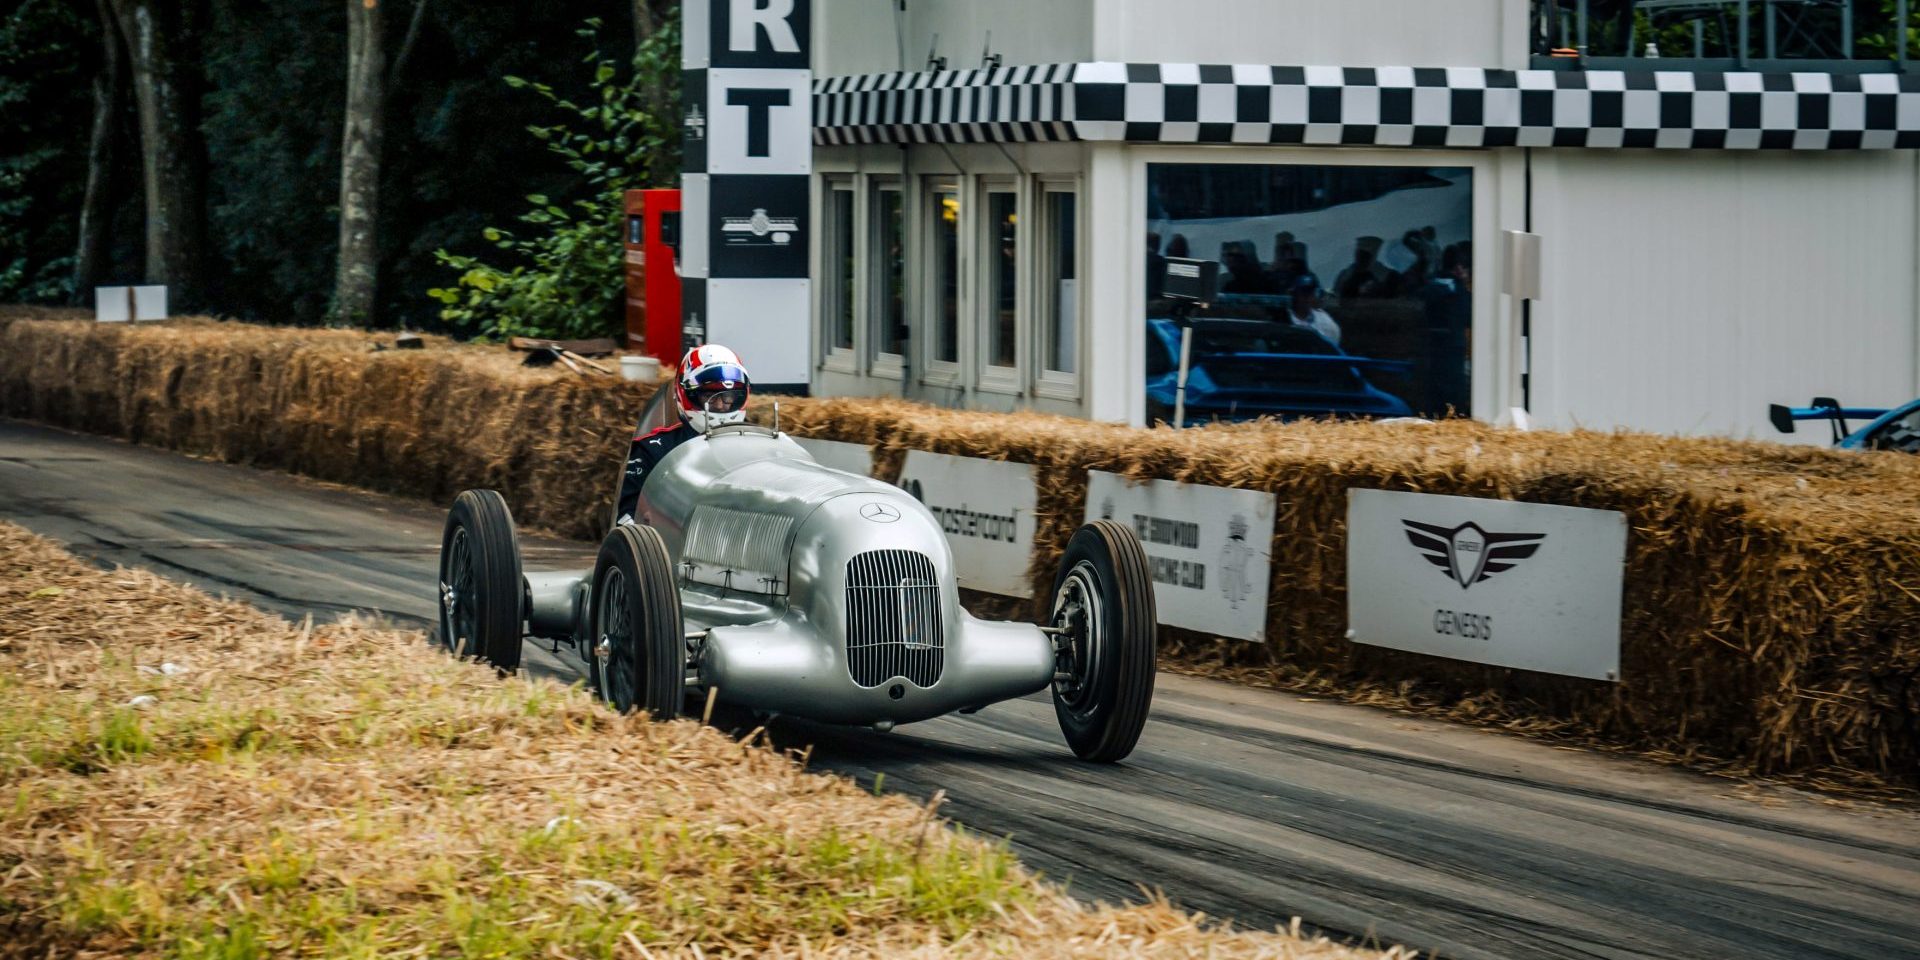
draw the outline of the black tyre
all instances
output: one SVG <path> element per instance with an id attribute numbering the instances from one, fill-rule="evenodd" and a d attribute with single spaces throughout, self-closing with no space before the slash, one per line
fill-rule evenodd
<path id="1" fill-rule="evenodd" d="M 455 656 L 483 659 L 504 674 L 516 671 L 521 659 L 524 584 L 516 531 L 504 498 L 493 490 L 467 490 L 458 495 L 445 523 L 440 557 L 438 638 Z"/>
<path id="2" fill-rule="evenodd" d="M 685 690 L 686 653 L 683 620 L 669 555 L 658 533 L 648 526 L 622 524 L 610 532 L 601 545 L 592 581 L 590 670 L 594 688 L 607 703 L 622 712 L 644 709 L 657 719 L 672 719 L 680 714 Z"/>
<path id="3" fill-rule="evenodd" d="M 1072 536 L 1056 575 L 1053 592 L 1051 625 L 1061 631 L 1056 636 L 1056 679 L 1052 691 L 1057 717 L 1068 744 L 1081 759 L 1111 764 L 1131 753 L 1146 722 L 1155 683 L 1157 616 L 1146 554 L 1131 529 L 1108 519 L 1087 523 Z"/>

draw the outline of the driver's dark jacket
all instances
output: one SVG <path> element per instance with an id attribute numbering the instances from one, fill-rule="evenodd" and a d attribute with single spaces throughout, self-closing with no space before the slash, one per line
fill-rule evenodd
<path id="1" fill-rule="evenodd" d="M 635 437 L 630 448 L 615 513 L 615 523 L 640 521 L 633 515 L 645 479 L 657 464 L 681 444 L 698 435 L 691 425 L 682 420 L 674 424 Z"/>

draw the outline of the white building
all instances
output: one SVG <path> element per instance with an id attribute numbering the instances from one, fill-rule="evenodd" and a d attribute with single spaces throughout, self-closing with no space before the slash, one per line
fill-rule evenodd
<path id="1" fill-rule="evenodd" d="M 1825 393 L 1857 406 L 1897 404 L 1920 393 L 1920 84 L 1887 61 L 1545 58 L 1578 18 L 1517 0 L 813 0 L 815 393 L 902 396 L 957 407 L 1037 410 L 1139 424 L 1160 409 L 1148 391 L 1169 365 L 1148 291 L 1177 236 L 1191 256 L 1228 261 L 1230 311 L 1285 320 L 1303 270 L 1315 276 L 1346 353 L 1383 362 L 1333 370 L 1289 338 L 1196 336 L 1197 363 L 1224 404 L 1268 394 L 1358 412 L 1377 393 L 1420 412 L 1450 402 L 1488 420 L 1524 403 L 1537 424 L 1770 437 L 1765 407 Z M 1506 264 L 1507 231 L 1539 235 L 1538 298 L 1525 309 L 1508 291 L 1534 280 Z M 1693 33 L 1702 55 L 1718 37 Z"/>

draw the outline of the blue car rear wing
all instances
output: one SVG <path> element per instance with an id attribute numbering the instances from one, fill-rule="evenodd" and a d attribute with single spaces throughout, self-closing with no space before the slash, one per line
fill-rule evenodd
<path id="1" fill-rule="evenodd" d="M 1769 419 L 1776 429 L 1783 433 L 1794 434 L 1797 421 L 1810 420 L 1825 420 L 1830 423 L 1835 444 L 1839 442 L 1850 434 L 1848 419 L 1870 421 L 1885 415 L 1889 410 L 1885 408 L 1843 408 L 1836 399 L 1824 397 L 1816 397 L 1811 400 L 1809 407 L 1793 408 L 1778 404 L 1769 405 Z"/>
<path id="2" fill-rule="evenodd" d="M 1198 368 L 1205 361 L 1282 361 L 1290 363 L 1313 364 L 1332 366 L 1346 366 L 1381 372 L 1406 373 L 1414 367 L 1412 362 L 1359 357 L 1343 354 L 1304 354 L 1286 353 L 1223 352 L 1198 355 L 1192 364 Z"/>

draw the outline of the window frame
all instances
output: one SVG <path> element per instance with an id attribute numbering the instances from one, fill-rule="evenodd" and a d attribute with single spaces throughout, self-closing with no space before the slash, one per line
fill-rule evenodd
<path id="1" fill-rule="evenodd" d="M 1029 304 L 1032 269 L 1031 212 L 1027 209 L 1029 194 L 1019 177 L 984 175 L 975 179 L 975 215 L 970 218 L 974 234 L 972 246 L 978 267 L 974 274 L 973 344 L 978 360 L 973 366 L 979 392 L 1025 396 L 1025 374 L 1031 363 L 1029 344 L 1032 324 Z M 1009 367 L 992 362 L 993 339 L 997 325 L 995 291 L 988 289 L 995 279 L 992 264 L 997 261 L 996 233 L 991 224 L 992 208 L 988 198 L 996 194 L 1009 194 L 1013 197 L 1015 250 L 1012 265 L 1015 272 L 1012 296 L 1014 327 L 1011 334 L 1015 362 Z"/>
<path id="2" fill-rule="evenodd" d="M 821 320 L 819 335 L 820 369 L 838 373 L 859 374 L 858 358 L 862 343 L 861 318 L 861 284 L 863 272 L 860 245 L 861 204 L 854 177 L 850 174 L 824 174 L 819 180 L 821 191 L 819 242 L 815 254 L 819 282 L 816 286 L 815 308 Z M 833 208 L 836 193 L 848 194 L 851 223 L 848 236 L 840 238 L 852 263 L 852 273 L 847 279 L 847 288 L 836 295 L 835 280 L 840 274 L 835 262 L 842 245 L 834 241 L 835 219 Z M 843 299 L 850 318 L 849 344 L 843 347 L 836 343 L 836 315 Z"/>
<path id="3" fill-rule="evenodd" d="M 969 361 L 971 296 L 968 212 L 973 205 L 966 177 L 955 174 L 937 174 L 920 177 L 916 196 L 910 199 L 918 211 L 920 245 L 918 289 L 909 292 L 918 296 L 919 310 L 909 310 L 910 324 L 917 312 L 919 322 L 916 352 L 920 360 L 920 383 L 940 387 L 964 387 L 964 372 Z M 937 357 L 940 316 L 940 294 L 937 233 L 940 220 L 934 209 L 937 197 L 944 192 L 953 194 L 959 207 L 954 226 L 955 357 L 949 360 Z"/>
<path id="4" fill-rule="evenodd" d="M 907 328 L 905 350 L 913 349 L 914 301 L 911 284 L 915 251 L 911 242 L 913 235 L 912 196 L 903 177 L 888 174 L 865 176 L 864 200 L 865 252 L 860 261 L 865 268 L 865 308 L 855 325 L 866 329 L 869 345 L 861 352 L 867 359 L 869 376 L 893 380 L 903 380 L 908 366 L 905 352 L 891 352 L 883 349 L 888 337 L 881 327 L 887 297 L 884 289 L 887 277 L 886 265 L 876 258 L 885 256 L 880 216 L 884 206 L 878 202 L 882 194 L 893 193 L 899 196 L 901 261 L 900 280 L 901 313 L 900 322 Z"/>
<path id="5" fill-rule="evenodd" d="M 1077 283 L 1087 275 L 1086 208 L 1081 178 L 1076 175 L 1042 175 L 1034 178 L 1033 257 L 1032 327 L 1033 391 L 1036 396 L 1059 400 L 1074 401 L 1081 399 L 1082 374 L 1087 362 L 1087 297 L 1084 285 Z M 1074 253 L 1073 262 L 1076 291 L 1073 316 L 1064 320 L 1073 324 L 1076 371 L 1051 370 L 1047 339 L 1052 333 L 1048 287 L 1053 273 L 1050 265 L 1056 250 L 1049 196 L 1062 193 L 1074 196 Z"/>

